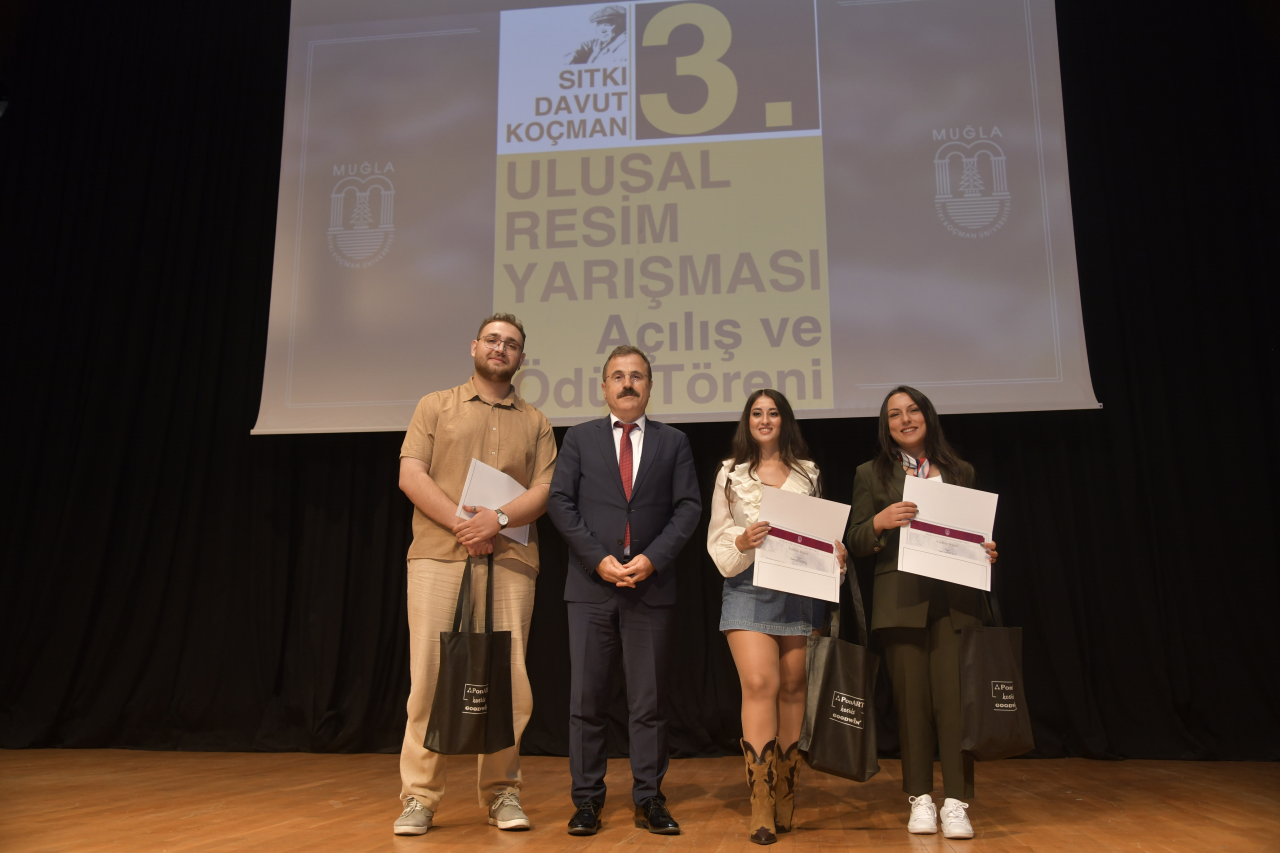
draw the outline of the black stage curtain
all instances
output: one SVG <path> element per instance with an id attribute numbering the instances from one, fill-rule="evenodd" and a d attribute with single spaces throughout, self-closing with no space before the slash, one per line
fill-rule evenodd
<path id="1" fill-rule="evenodd" d="M 13 101 L 0 121 L 0 260 L 4 285 L 5 509 L 0 516 L 0 745 L 231 750 L 397 751 L 408 685 L 404 560 L 411 508 L 396 486 L 399 433 L 250 437 L 260 395 L 273 249 L 289 7 L 287 2 L 150 3 L 31 2 L 3 65 Z M 1092 372 L 1102 410 L 953 416 L 945 421 L 952 442 L 976 465 L 983 486 L 1001 493 L 998 586 L 1010 623 L 1025 626 L 1027 688 L 1040 756 L 1280 759 L 1280 679 L 1274 657 L 1277 581 L 1275 473 L 1269 447 L 1275 428 L 1274 246 L 1280 233 L 1275 15 L 1264 5 L 1059 0 L 1060 41 L 1081 287 Z M 718 627 L 720 579 L 696 538 L 680 558 L 679 653 L 673 663 L 673 743 L 683 756 L 733 752 L 739 731 L 737 675 Z M 536 710 L 523 744 L 529 753 L 567 752 L 567 641 L 562 595 L 564 546 L 543 520 L 544 555 L 529 652 Z M 875 424 L 867 419 L 804 422 L 831 497 L 848 496 L 854 467 L 874 452 Z M 729 439 L 729 424 L 687 426 L 706 492 Z M 622 704 L 613 747 L 625 750 Z M 891 718 L 883 747 L 894 750 Z"/>

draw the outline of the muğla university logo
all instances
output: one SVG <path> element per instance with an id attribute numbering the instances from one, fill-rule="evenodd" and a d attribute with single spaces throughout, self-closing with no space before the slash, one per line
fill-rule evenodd
<path id="1" fill-rule="evenodd" d="M 945 140 L 934 156 L 936 186 L 935 211 L 943 225 L 955 236 L 967 238 L 981 238 L 991 235 L 1008 221 L 1011 203 L 1007 185 L 1004 151 L 991 139 L 1002 136 L 998 127 L 988 129 L 969 127 L 933 131 L 934 141 Z"/>
<path id="2" fill-rule="evenodd" d="M 381 260 L 389 252 L 394 234 L 393 211 L 394 187 L 387 175 L 395 171 L 391 164 L 365 163 L 334 166 L 333 173 L 338 179 L 331 193 L 330 221 L 327 236 L 327 246 L 337 262 L 349 268 L 367 268 Z"/>

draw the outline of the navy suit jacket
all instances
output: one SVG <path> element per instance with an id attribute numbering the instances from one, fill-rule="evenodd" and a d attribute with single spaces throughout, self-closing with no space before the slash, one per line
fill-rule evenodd
<path id="1" fill-rule="evenodd" d="M 550 489 L 547 512 L 569 547 L 569 561 L 564 600 L 601 603 L 616 595 L 654 605 L 674 605 L 676 598 L 674 561 L 695 530 L 701 515 L 701 501 L 690 445 L 684 432 L 647 418 L 642 451 L 630 502 L 625 496 L 609 417 L 573 426 L 565 434 Z M 635 589 L 617 587 L 597 575 L 596 567 L 609 554 L 625 564 L 630 558 L 623 556 L 624 536 L 628 519 L 631 527 L 631 555 L 643 554 L 655 565 L 653 575 L 638 583 Z"/>

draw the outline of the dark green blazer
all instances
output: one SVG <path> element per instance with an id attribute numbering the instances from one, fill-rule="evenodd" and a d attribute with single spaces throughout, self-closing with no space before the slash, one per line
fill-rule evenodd
<path id="1" fill-rule="evenodd" d="M 876 538 L 873 525 L 874 516 L 886 507 L 902 500 L 905 472 L 896 464 L 887 490 L 875 474 L 873 462 L 868 461 L 856 469 L 849 528 L 846 537 L 847 548 L 853 557 L 876 555 L 871 624 L 871 630 L 896 627 L 927 628 L 930 598 L 945 596 L 955 629 L 982 624 L 983 602 L 980 590 L 897 571 L 900 527 L 887 530 Z M 971 483 L 974 469 L 966 463 L 962 463 L 966 469 L 962 472 Z M 944 480 L 955 480 L 944 471 Z"/>

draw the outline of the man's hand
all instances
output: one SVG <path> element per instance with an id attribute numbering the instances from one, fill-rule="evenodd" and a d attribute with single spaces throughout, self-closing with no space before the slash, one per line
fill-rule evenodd
<path id="1" fill-rule="evenodd" d="M 842 578 L 847 570 L 847 550 L 841 542 L 835 542 L 835 553 L 840 569 Z"/>
<path id="2" fill-rule="evenodd" d="M 987 550 L 990 563 L 995 563 L 998 556 L 997 545 L 994 541 L 983 542 L 983 548 Z"/>
<path id="3" fill-rule="evenodd" d="M 627 578 L 624 567 L 612 555 L 608 555 L 596 566 L 596 571 L 603 579 L 620 587 L 634 587 L 634 583 Z"/>
<path id="4" fill-rule="evenodd" d="M 490 539 L 481 541 L 477 543 L 465 546 L 470 556 L 482 556 L 493 553 L 494 547 L 494 540 Z"/>
<path id="5" fill-rule="evenodd" d="M 498 534 L 501 528 L 495 511 L 486 507 L 466 506 L 463 510 L 475 513 L 473 517 L 466 519 L 458 519 L 451 529 L 460 544 L 468 547 L 492 539 Z"/>
<path id="6" fill-rule="evenodd" d="M 629 580 L 629 583 L 618 582 L 617 586 L 629 586 L 634 588 L 636 584 L 644 580 L 654 572 L 654 565 L 645 555 L 641 554 L 634 557 L 621 567 L 624 579 Z"/>

